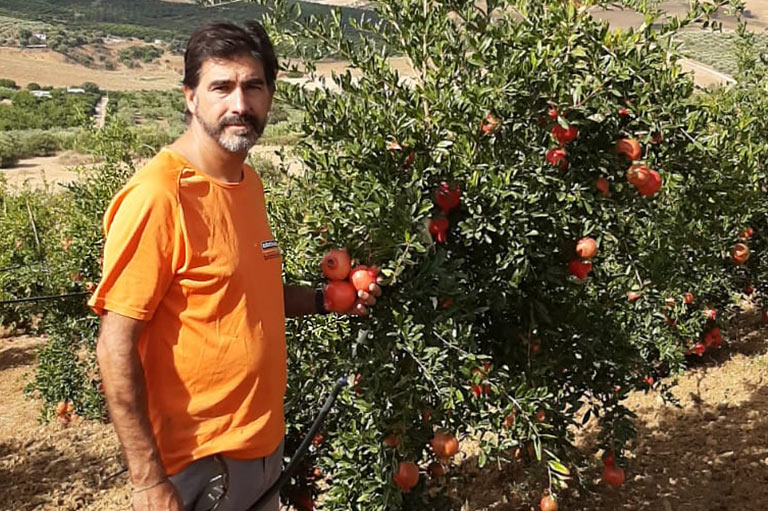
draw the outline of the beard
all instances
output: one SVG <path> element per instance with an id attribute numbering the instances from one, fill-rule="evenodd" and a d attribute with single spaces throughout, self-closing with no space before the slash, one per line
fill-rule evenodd
<path id="1" fill-rule="evenodd" d="M 196 116 L 198 121 L 206 133 L 214 139 L 223 148 L 232 153 L 249 151 L 256 143 L 265 129 L 266 121 L 254 116 L 248 114 L 223 117 L 218 123 L 213 124 L 206 121 L 200 116 Z M 235 129 L 229 129 L 228 126 L 238 125 Z"/>

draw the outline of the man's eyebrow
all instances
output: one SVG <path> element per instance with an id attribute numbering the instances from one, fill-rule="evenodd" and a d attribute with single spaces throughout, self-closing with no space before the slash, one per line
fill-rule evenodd
<path id="1" fill-rule="evenodd" d="M 263 85 L 266 83 L 264 79 L 260 77 L 255 77 L 248 79 L 245 83 L 248 85 Z"/>
<path id="2" fill-rule="evenodd" d="M 232 80 L 228 79 L 218 79 L 220 80 L 215 80 L 211 82 L 210 81 L 209 88 L 214 88 L 220 86 L 233 84 Z"/>

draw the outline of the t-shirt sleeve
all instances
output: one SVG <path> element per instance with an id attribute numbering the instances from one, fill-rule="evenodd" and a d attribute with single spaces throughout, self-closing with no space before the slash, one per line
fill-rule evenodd
<path id="1" fill-rule="evenodd" d="M 135 319 L 148 321 L 152 318 L 158 305 L 166 292 L 175 272 L 174 257 L 178 252 L 177 229 L 177 202 L 173 191 L 163 189 L 158 183 L 142 183 L 129 185 L 118 193 L 109 206 L 104 217 L 105 240 L 104 245 L 102 279 L 87 304 L 100 316 L 106 310 Z"/>

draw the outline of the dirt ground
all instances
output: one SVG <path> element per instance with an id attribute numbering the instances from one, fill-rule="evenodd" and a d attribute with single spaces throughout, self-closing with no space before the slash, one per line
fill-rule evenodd
<path id="1" fill-rule="evenodd" d="M 613 27 L 620 28 L 638 27 L 643 21 L 643 17 L 633 11 L 614 7 L 608 10 L 592 11 L 593 15 L 610 23 Z M 745 18 L 750 28 L 755 31 L 762 31 L 768 28 L 768 3 L 764 0 L 744 0 L 745 8 Z M 688 12 L 689 0 L 667 0 L 661 3 L 660 8 L 670 16 L 681 16 Z M 735 16 L 731 16 L 723 11 L 715 18 L 722 23 L 725 30 L 733 30 L 737 28 L 738 23 Z"/>
<path id="2" fill-rule="evenodd" d="M 169 62 L 149 65 L 137 69 L 121 68 L 113 71 L 90 69 L 80 65 L 67 62 L 64 56 L 51 50 L 37 49 L 24 49 L 0 47 L 0 70 L 2 70 L 2 77 L 14 80 L 23 87 L 31 81 L 47 86 L 63 87 L 81 84 L 86 81 L 94 82 L 103 90 L 167 90 L 180 86 L 182 76 L 180 72 L 180 57 L 166 56 Z"/>
<path id="3" fill-rule="evenodd" d="M 580 435 L 578 445 L 587 459 L 593 459 L 592 470 L 586 473 L 586 489 L 561 495 L 561 511 L 701 511 L 768 510 L 768 393 L 768 332 L 758 326 L 760 319 L 757 313 L 729 330 L 725 347 L 712 355 L 706 355 L 673 388 L 680 407 L 662 404 L 657 392 L 633 393 L 626 403 L 637 415 L 638 434 L 627 470 L 627 483 L 618 491 L 600 483 L 593 430 Z M 0 440 L 0 508 L 19 511 L 110 510 L 128 508 L 129 492 L 125 474 L 118 474 L 122 467 L 118 445 L 111 426 L 82 421 L 66 426 L 37 423 L 39 403 L 22 396 L 35 364 L 35 349 L 44 339 L 23 336 L 0 339 Z M 452 469 L 445 485 L 448 494 L 463 501 L 462 511 L 535 511 L 546 481 L 532 476 L 524 462 L 478 469 L 469 442 L 464 441 L 462 466 Z"/>
<path id="4" fill-rule="evenodd" d="M 18 188 L 25 186 L 38 190 L 50 187 L 54 189 L 76 180 L 78 175 L 74 168 L 79 165 L 87 165 L 92 163 L 92 157 L 67 151 L 54 156 L 29 158 L 21 160 L 15 166 L 10 168 L 0 169 L 0 175 L 5 177 L 10 186 Z"/>

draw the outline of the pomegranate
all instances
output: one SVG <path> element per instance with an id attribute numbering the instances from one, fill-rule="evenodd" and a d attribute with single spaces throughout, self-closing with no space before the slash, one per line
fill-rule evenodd
<path id="1" fill-rule="evenodd" d="M 646 166 L 637 164 L 631 166 L 627 171 L 626 175 L 629 183 L 636 187 L 639 187 L 644 185 L 649 181 L 650 177 L 650 170 Z"/>
<path id="2" fill-rule="evenodd" d="M 605 467 L 602 475 L 603 479 L 607 484 L 616 488 L 622 486 L 625 480 L 625 475 L 623 469 L 614 465 L 610 465 Z"/>
<path id="3" fill-rule="evenodd" d="M 558 109 L 557 109 L 553 107 L 548 110 L 548 115 L 551 120 L 556 121 L 560 115 Z"/>
<path id="4" fill-rule="evenodd" d="M 610 193 L 610 184 L 608 180 L 601 176 L 597 180 L 595 184 L 596 189 L 605 197 L 608 197 Z"/>
<path id="5" fill-rule="evenodd" d="M 540 507 L 539 505 L 541 511 L 558 511 L 558 505 L 556 500 L 550 495 L 547 495 L 542 498 L 540 502 Z"/>
<path id="6" fill-rule="evenodd" d="M 701 356 L 705 353 L 706 349 L 706 345 L 702 343 L 696 343 L 694 347 L 690 350 L 690 353 L 700 356 Z"/>
<path id="7" fill-rule="evenodd" d="M 641 147 L 639 143 L 636 139 L 632 138 L 625 138 L 620 140 L 617 144 L 616 148 L 616 152 L 620 155 L 624 155 L 630 160 L 638 160 L 642 156 L 642 152 Z"/>
<path id="8" fill-rule="evenodd" d="M 362 291 L 369 292 L 371 285 L 376 283 L 378 274 L 378 269 L 360 265 L 352 269 L 349 274 L 349 280 L 357 291 Z"/>
<path id="9" fill-rule="evenodd" d="M 576 253 L 581 259 L 588 260 L 593 258 L 597 253 L 597 245 L 594 239 L 590 237 L 584 237 L 577 242 L 576 249 Z"/>
<path id="10" fill-rule="evenodd" d="M 445 243 L 447 239 L 446 233 L 448 228 L 450 224 L 446 217 L 438 217 L 430 220 L 428 229 L 431 235 L 432 234 L 438 243 Z"/>
<path id="11" fill-rule="evenodd" d="M 732 262 L 738 265 L 742 265 L 748 260 L 750 255 L 750 251 L 747 245 L 743 243 L 737 243 L 732 247 L 731 252 L 731 258 Z"/>
<path id="12" fill-rule="evenodd" d="M 439 188 L 434 193 L 436 205 L 444 212 L 447 213 L 459 206 L 460 202 L 460 190 L 457 188 L 453 188 L 446 182 L 442 182 Z"/>
<path id="13" fill-rule="evenodd" d="M 481 125 L 481 130 L 485 136 L 492 136 L 500 130 L 501 125 L 501 121 L 495 117 L 489 112 L 486 115 Z"/>
<path id="14" fill-rule="evenodd" d="M 654 170 L 649 170 L 649 176 L 648 181 L 644 184 L 637 187 L 640 194 L 644 196 L 651 196 L 657 193 L 661 188 L 662 184 L 662 180 L 661 176 L 658 172 Z"/>
<path id="15" fill-rule="evenodd" d="M 324 293 L 324 306 L 329 312 L 344 313 L 352 309 L 357 297 L 356 291 L 353 285 L 346 281 L 336 280 L 329 283 L 326 287 Z"/>
<path id="16" fill-rule="evenodd" d="M 445 474 L 445 470 L 441 463 L 435 461 L 428 464 L 427 471 L 431 478 L 435 479 L 443 477 Z"/>
<path id="17" fill-rule="evenodd" d="M 398 470 L 393 476 L 393 480 L 402 492 L 407 493 L 418 484 L 419 476 L 418 466 L 411 462 L 403 461 L 399 463 Z"/>
<path id="18" fill-rule="evenodd" d="M 578 137 L 579 131 L 576 127 L 572 125 L 567 128 L 564 128 L 558 124 L 553 127 L 553 128 L 551 133 L 561 146 L 563 146 L 573 141 Z"/>
<path id="19" fill-rule="evenodd" d="M 386 437 L 383 440 L 384 445 L 388 447 L 391 447 L 399 449 L 401 445 L 401 442 L 398 436 L 394 434 L 391 434 Z"/>
<path id="20" fill-rule="evenodd" d="M 445 459 L 450 458 L 457 454 L 459 447 L 458 441 L 454 435 L 445 433 L 439 433 L 434 436 L 430 442 L 433 451 L 436 456 L 441 459 Z"/>
<path id="21" fill-rule="evenodd" d="M 587 261 L 583 261 L 576 259 L 569 262 L 568 267 L 569 272 L 580 280 L 584 281 L 592 269 L 592 264 Z"/>
<path id="22" fill-rule="evenodd" d="M 545 156 L 547 162 L 554 166 L 559 166 L 562 170 L 566 170 L 568 167 L 567 155 L 564 149 L 560 148 L 553 148 L 547 152 L 546 157 Z"/>
<path id="23" fill-rule="evenodd" d="M 329 280 L 342 280 L 346 279 L 350 271 L 351 263 L 349 256 L 345 249 L 338 249 L 336 250 L 332 250 L 325 254 L 321 263 L 321 267 L 324 274 Z"/>
<path id="24" fill-rule="evenodd" d="M 690 305 L 694 303 L 694 297 L 693 293 L 689 292 L 688 292 L 684 294 L 684 298 L 683 300 L 686 305 Z"/>

